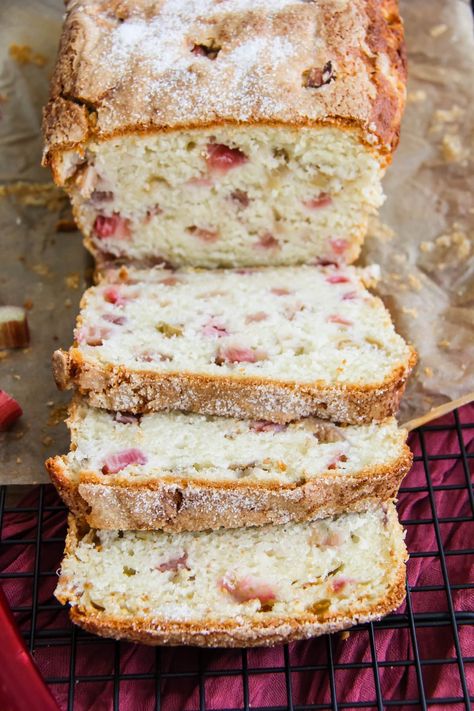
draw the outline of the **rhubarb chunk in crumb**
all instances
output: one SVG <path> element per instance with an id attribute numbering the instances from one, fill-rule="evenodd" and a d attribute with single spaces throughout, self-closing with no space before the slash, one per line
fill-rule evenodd
<path id="1" fill-rule="evenodd" d="M 96 235 L 101 239 L 113 238 L 118 239 L 129 239 L 131 235 L 130 233 L 129 220 L 120 216 L 119 214 L 115 213 L 111 216 L 98 215 L 95 221 L 93 228 Z"/>
<path id="2" fill-rule="evenodd" d="M 188 233 L 196 237 L 202 241 L 207 243 L 211 243 L 216 242 L 219 238 L 219 233 L 217 230 L 209 229 L 198 227 L 193 225 L 187 229 Z"/>
<path id="3" fill-rule="evenodd" d="M 257 433 L 266 432 L 275 432 L 273 433 L 281 432 L 287 429 L 287 425 L 270 422 L 270 421 L 261 420 L 253 422 L 249 425 L 249 429 L 253 432 Z"/>
<path id="4" fill-rule="evenodd" d="M 143 465 L 147 463 L 147 457 L 142 451 L 137 448 L 131 448 L 129 449 L 123 450 L 110 455 L 105 459 L 102 469 L 102 474 L 114 474 L 131 465 Z"/>
<path id="5" fill-rule="evenodd" d="M 4 391 L 0 389 L 0 431 L 4 431 L 10 428 L 13 424 L 23 413 L 22 409 L 18 402 Z"/>
<path id="6" fill-rule="evenodd" d="M 161 572 L 170 571 L 176 572 L 179 568 L 183 568 L 190 569 L 187 562 L 188 558 L 188 553 L 184 552 L 181 556 L 170 559 L 156 566 L 156 569 Z"/>
<path id="7" fill-rule="evenodd" d="M 247 156 L 238 148 L 231 148 L 223 144 L 210 143 L 207 147 L 207 151 L 206 162 L 209 169 L 216 172 L 225 173 L 232 169 L 236 168 L 248 162 Z"/>
<path id="8" fill-rule="evenodd" d="M 116 412 L 113 417 L 114 421 L 123 424 L 138 424 L 140 421 L 140 416 L 130 413 Z"/>
<path id="9" fill-rule="evenodd" d="M 261 311 L 260 312 L 256 312 L 252 314 L 247 315 L 245 321 L 246 324 L 257 322 L 259 322 L 267 319 L 269 315 L 265 312 Z"/>
<path id="10" fill-rule="evenodd" d="M 215 337 L 219 338 L 230 335 L 226 327 L 215 318 L 211 318 L 203 327 L 202 332 L 204 336 L 211 337 Z"/>
<path id="11" fill-rule="evenodd" d="M 353 325 L 351 321 L 342 316 L 338 314 L 330 314 L 332 315 L 328 316 L 327 321 L 331 323 L 334 323 L 345 326 L 349 326 Z"/>
<path id="12" fill-rule="evenodd" d="M 280 249 L 280 245 L 278 240 L 269 232 L 264 232 L 260 237 L 258 241 L 255 246 L 261 249 Z"/>
<path id="13" fill-rule="evenodd" d="M 331 584 L 331 588 L 334 593 L 339 594 L 343 592 L 347 586 L 358 582 L 354 579 L 343 575 L 338 575 L 333 579 Z"/>
<path id="14" fill-rule="evenodd" d="M 317 545 L 322 551 L 332 548 L 337 548 L 343 544 L 344 540 L 340 532 L 336 531 L 325 531 L 318 527 L 315 527 L 311 533 L 308 540 L 311 545 Z"/>
<path id="15" fill-rule="evenodd" d="M 114 304 L 118 306 L 121 306 L 125 304 L 127 300 L 123 296 L 118 288 L 114 286 L 110 286 L 104 290 L 104 299 L 106 302 Z"/>
<path id="16" fill-rule="evenodd" d="M 241 578 L 237 578 L 231 574 L 226 574 L 222 579 L 220 584 L 222 589 L 230 593 L 236 601 L 241 603 L 256 599 L 258 599 L 262 605 L 267 605 L 275 602 L 277 596 L 275 591 L 269 583 L 258 579 L 251 575 L 247 575 Z"/>
<path id="17" fill-rule="evenodd" d="M 0 348 L 23 348 L 28 346 L 30 339 L 26 311 L 23 307 L 5 305 L 0 307 Z"/>
<path id="18" fill-rule="evenodd" d="M 86 344 L 93 347 L 102 346 L 104 340 L 110 337 L 111 333 L 111 328 L 105 327 L 90 325 L 92 326 L 85 326 L 75 330 L 75 337 L 78 344 Z"/>
<path id="19" fill-rule="evenodd" d="M 350 246 L 348 241 L 342 238 L 335 238 L 330 241 L 331 246 L 334 254 L 338 255 L 342 255 Z"/>
<path id="20" fill-rule="evenodd" d="M 310 210 L 314 210 L 329 206 L 333 203 L 332 198 L 328 193 L 322 192 L 320 194 L 310 199 L 303 201 L 304 206 Z"/>
<path id="21" fill-rule="evenodd" d="M 350 280 L 347 276 L 343 274 L 335 273 L 336 274 L 332 274 L 326 278 L 326 281 L 331 284 L 335 284 L 348 283 Z"/>
<path id="22" fill-rule="evenodd" d="M 234 346 L 230 345 L 223 348 L 219 348 L 215 361 L 217 365 L 221 365 L 225 363 L 234 363 L 245 362 L 252 363 L 264 360 L 267 358 L 267 354 L 261 349 L 253 349 L 241 346 Z"/>

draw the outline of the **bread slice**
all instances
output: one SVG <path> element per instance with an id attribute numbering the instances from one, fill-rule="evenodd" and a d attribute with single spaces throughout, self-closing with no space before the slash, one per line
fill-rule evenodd
<path id="1" fill-rule="evenodd" d="M 208 532 L 171 534 L 160 532 L 110 531 L 90 529 L 71 516 L 65 554 L 55 595 L 61 602 L 71 604 L 71 621 L 92 632 L 104 636 L 156 645 L 241 646 L 260 646 L 315 636 L 343 629 L 358 623 L 380 618 L 400 605 L 405 595 L 405 563 L 407 556 L 403 534 L 393 503 L 379 505 L 364 513 L 349 513 L 315 522 Z"/>
<path id="2" fill-rule="evenodd" d="M 175 273 L 161 269 L 134 271 L 110 270 L 105 281 L 85 292 L 75 334 L 75 344 L 69 352 L 57 351 L 52 362 L 59 387 L 76 387 L 95 407 L 135 413 L 157 410 L 178 410 L 281 423 L 314 415 L 337 422 L 355 424 L 384 419 L 396 410 L 415 357 L 413 351 L 395 331 L 389 315 L 381 301 L 364 289 L 358 269 L 304 266 L 247 270 L 184 271 Z"/>
<path id="3" fill-rule="evenodd" d="M 380 424 L 342 427 L 312 418 L 286 425 L 180 413 L 154 413 L 136 416 L 91 408 L 84 402 L 76 400 L 71 407 L 68 423 L 71 433 L 71 450 L 68 456 L 50 458 L 46 464 L 52 479 L 66 503 L 76 516 L 85 517 L 90 526 L 105 529 L 196 530 L 255 525 L 321 518 L 350 510 L 363 510 L 376 500 L 384 501 L 395 496 L 401 481 L 411 465 L 411 454 L 405 443 L 406 432 L 398 428 L 393 417 Z"/>
<path id="4" fill-rule="evenodd" d="M 191 265 L 204 267 L 297 264 L 314 258 L 351 261 L 357 257 L 369 217 L 383 201 L 381 178 L 397 143 L 405 99 L 405 68 L 403 31 L 396 0 L 235 1 L 161 2 L 69 0 L 58 61 L 45 116 L 45 162 L 52 165 L 55 180 L 71 194 L 76 221 L 86 236 L 86 245 L 96 256 L 113 255 L 142 261 L 163 258 L 174 266 Z"/>

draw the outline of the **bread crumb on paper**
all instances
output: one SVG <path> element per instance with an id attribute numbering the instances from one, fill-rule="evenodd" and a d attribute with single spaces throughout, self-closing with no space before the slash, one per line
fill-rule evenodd
<path id="1" fill-rule="evenodd" d="M 68 405 L 59 405 L 53 404 L 51 406 L 48 402 L 48 407 L 53 406 L 53 410 L 49 414 L 47 424 L 50 428 L 58 425 L 64 421 L 68 416 Z"/>
<path id="2" fill-rule="evenodd" d="M 433 369 L 430 367 L 428 366 L 424 368 L 424 372 L 427 377 L 433 377 Z"/>
<path id="3" fill-rule="evenodd" d="M 438 109 L 434 111 L 430 131 L 433 132 L 442 129 L 445 124 L 453 124 L 461 122 L 465 115 L 465 110 L 456 104 L 449 109 Z"/>
<path id="4" fill-rule="evenodd" d="M 458 162 L 467 157 L 467 152 L 463 147 L 460 136 L 457 134 L 444 134 L 441 144 L 441 152 L 445 161 L 449 163 L 454 162 Z"/>
<path id="5" fill-rule="evenodd" d="M 426 253 L 433 251 L 434 247 L 434 246 L 433 242 L 423 241 L 422 243 L 421 241 L 419 248 L 421 252 Z"/>
<path id="6" fill-rule="evenodd" d="M 450 247 L 451 243 L 451 237 L 448 235 L 442 235 L 435 239 L 435 241 L 436 245 L 440 247 Z"/>
<path id="7" fill-rule="evenodd" d="M 443 339 L 439 341 L 437 345 L 441 348 L 449 349 L 451 345 L 450 341 L 446 339 Z"/>
<path id="8" fill-rule="evenodd" d="M 20 65 L 33 64 L 42 68 L 47 62 L 47 57 L 40 53 L 33 50 L 31 46 L 25 45 L 11 44 L 9 48 L 9 56 Z"/>
<path id="9" fill-rule="evenodd" d="M 419 291 L 422 289 L 422 285 L 421 281 L 417 276 L 413 274 L 409 274 L 408 277 L 408 283 L 411 289 L 415 291 Z"/>
<path id="10" fill-rule="evenodd" d="M 388 225 L 384 223 L 378 218 L 371 218 L 369 226 L 369 232 L 370 236 L 384 242 L 392 240 L 395 236 L 395 231 Z"/>
<path id="11" fill-rule="evenodd" d="M 407 103 L 420 103 L 426 101 L 427 97 L 427 95 L 425 91 L 420 89 L 421 90 L 417 90 L 409 91 L 407 95 Z"/>
<path id="12" fill-rule="evenodd" d="M 436 238 L 435 243 L 436 246 L 451 251 L 449 252 L 459 259 L 464 259 L 470 255 L 472 247 L 471 241 L 468 236 L 460 227 L 456 222 L 453 226 L 453 231 L 448 234 L 443 234 Z"/>
<path id="13" fill-rule="evenodd" d="M 78 273 L 72 273 L 68 275 L 64 278 L 64 279 L 66 286 L 70 289 L 78 289 L 80 285 L 80 274 Z"/>
<path id="14" fill-rule="evenodd" d="M 401 264 L 405 264 L 408 262 L 408 258 L 406 254 L 404 253 L 394 253 L 393 258 L 397 263 Z"/>
<path id="15" fill-rule="evenodd" d="M 430 34 L 433 38 L 437 38 L 444 34 L 447 30 L 448 28 L 446 24 L 439 24 L 432 26 L 430 30 Z"/>
<path id="16" fill-rule="evenodd" d="M 0 185 L 0 197 L 14 197 L 22 206 L 38 206 L 43 207 L 52 212 L 57 212 L 63 208 L 67 203 L 68 199 L 67 195 L 59 188 L 52 183 L 29 183 L 22 181 L 16 181 L 5 185 Z"/>
<path id="17" fill-rule="evenodd" d="M 462 119 L 465 114 L 465 110 L 459 106 L 455 104 L 451 109 L 439 109 L 435 111 L 434 116 L 434 121 L 441 124 L 448 123 L 454 123 Z"/>
<path id="18" fill-rule="evenodd" d="M 402 313 L 403 313 L 414 318 L 418 318 L 418 312 L 416 308 L 412 308 L 404 306 L 402 308 Z"/>
<path id="19" fill-rule="evenodd" d="M 453 244 L 457 245 L 458 251 L 458 257 L 465 257 L 469 255 L 471 251 L 472 247 L 472 241 L 464 231 L 456 229 L 452 234 L 452 238 Z"/>
<path id="20" fill-rule="evenodd" d="M 40 276 L 46 277 L 50 277 L 52 276 L 51 272 L 49 268 L 46 264 L 42 263 L 38 263 L 34 265 L 33 264 L 32 270 L 37 274 Z"/>

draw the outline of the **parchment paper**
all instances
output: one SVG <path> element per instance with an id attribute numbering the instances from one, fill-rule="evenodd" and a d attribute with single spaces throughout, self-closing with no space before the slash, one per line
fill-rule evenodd
<path id="1" fill-rule="evenodd" d="M 388 198 L 379 219 L 374 220 L 362 261 L 380 263 L 383 276 L 378 288 L 391 311 L 401 333 L 416 345 L 421 362 L 407 390 L 401 413 L 401 421 L 427 414 L 432 408 L 474 391 L 473 356 L 473 234 L 474 219 L 471 153 L 474 130 L 474 97 L 472 17 L 468 0 L 400 0 L 405 21 L 410 63 L 409 99 L 400 148 L 384 182 Z M 0 434 L 0 483 L 34 483 L 48 480 L 42 466 L 46 456 L 67 451 L 69 438 L 62 420 L 69 395 L 57 393 L 50 370 L 51 351 L 59 346 L 69 347 L 79 299 L 90 278 L 91 265 L 77 232 L 65 232 L 71 219 L 66 198 L 51 185 L 49 174 L 39 166 L 41 153 L 40 116 L 54 62 L 64 6 L 61 0 L 0 0 L 0 174 L 0 304 L 28 304 L 32 338 L 29 350 L 0 352 L 0 386 L 20 401 L 25 413 L 10 432 Z"/>
<path id="2" fill-rule="evenodd" d="M 420 361 L 407 389 L 400 412 L 401 422 L 421 416 L 436 407 L 474 392 L 474 278 L 474 200 L 473 148 L 474 134 L 474 50 L 472 13 L 469 3 L 461 0 L 402 0 L 401 9 L 405 22 L 409 59 L 408 103 L 402 129 L 401 143 L 384 181 L 387 198 L 379 220 L 375 221 L 364 251 L 364 260 L 381 264 L 383 277 L 378 289 L 391 312 L 400 333 L 415 345 Z"/>

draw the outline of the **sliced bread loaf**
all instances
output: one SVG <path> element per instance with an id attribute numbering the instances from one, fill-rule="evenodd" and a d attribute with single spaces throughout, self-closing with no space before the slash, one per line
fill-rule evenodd
<path id="1" fill-rule="evenodd" d="M 395 496 L 401 481 L 411 465 L 411 454 L 405 443 L 406 435 L 392 418 L 380 424 L 340 427 L 325 421 L 309 418 L 286 425 L 182 413 L 154 413 L 137 416 L 91 408 L 78 399 L 71 408 L 68 424 L 71 431 L 71 452 L 66 456 L 48 459 L 47 466 L 53 481 L 71 510 L 95 528 L 189 530 L 256 525 L 319 518 L 349 510 L 362 510 L 378 499 L 384 501 Z"/>
<path id="2" fill-rule="evenodd" d="M 279 422 L 315 415 L 338 422 L 354 424 L 384 419 L 396 410 L 415 358 L 413 350 L 396 334 L 390 316 L 380 300 L 365 290 L 357 269 L 313 266 L 247 270 L 185 271 L 175 273 L 160 269 L 136 271 L 111 270 L 103 282 L 85 292 L 75 334 L 75 346 L 68 352 L 56 351 L 53 361 L 55 376 L 60 388 L 75 386 L 93 405 L 113 410 L 138 413 L 153 410 L 178 410 Z"/>
<path id="3" fill-rule="evenodd" d="M 106 531 L 90 529 L 72 517 L 56 595 L 60 601 L 71 605 L 71 620 L 96 634 L 151 644 L 189 644 L 203 646 L 258 646 L 314 636 L 346 628 L 360 622 L 377 619 L 398 607 L 404 598 L 406 549 L 394 506 L 390 502 L 363 513 L 350 513 L 316 522 L 207 532 L 171 534 L 162 532 Z"/>
<path id="4" fill-rule="evenodd" d="M 174 265 L 223 266 L 294 264 L 318 258 L 350 262 L 357 257 L 369 216 L 382 202 L 381 178 L 397 143 L 405 98 L 404 32 L 395 0 L 322 0 L 300 1 L 184 0 L 69 0 L 58 60 L 45 117 L 45 161 L 51 164 L 56 182 L 65 187 L 72 199 L 75 216 L 91 252 L 142 260 L 163 258 Z"/>

